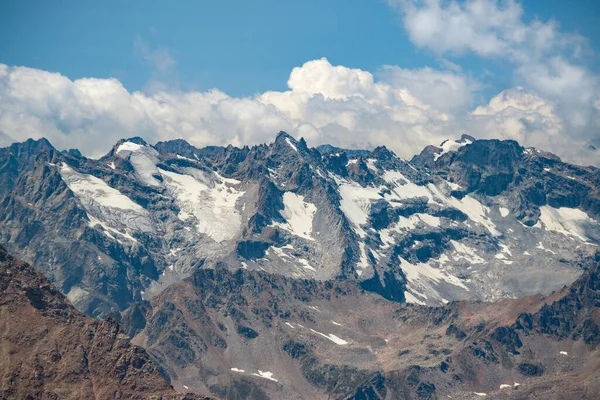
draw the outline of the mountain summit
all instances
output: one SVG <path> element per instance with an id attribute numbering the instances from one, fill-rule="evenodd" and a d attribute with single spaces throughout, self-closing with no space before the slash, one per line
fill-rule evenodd
<path id="1" fill-rule="evenodd" d="M 98 160 L 87 159 L 76 152 L 58 152 L 46 141 L 28 141 L 0 151 L 0 171 L 2 216 L 0 240 L 16 255 L 36 264 L 80 310 L 92 316 L 115 315 L 137 301 L 150 299 L 166 287 L 202 269 L 224 264 L 231 270 L 244 269 L 265 271 L 297 279 L 352 280 L 390 300 L 435 305 L 463 299 L 493 300 L 549 292 L 573 281 L 598 257 L 600 202 L 600 174 L 596 168 L 570 165 L 543 151 L 524 148 L 514 141 L 476 140 L 468 135 L 424 152 L 407 162 L 382 146 L 367 153 L 324 147 L 310 150 L 305 142 L 280 131 L 273 143 L 249 148 L 221 147 L 196 148 L 182 140 L 162 142 L 153 147 L 140 138 L 120 140 L 106 156 Z"/>
<path id="2" fill-rule="evenodd" d="M 199 149 L 180 139 L 151 145 L 140 138 L 122 139 L 100 160 L 85 159 L 78 151 L 58 152 L 46 140 L 28 141 L 0 150 L 0 240 L 11 252 L 36 266 L 56 287 L 50 294 L 64 303 L 62 295 L 87 316 L 109 319 L 92 325 L 127 348 L 126 336 L 145 348 L 179 392 L 209 393 L 220 398 L 435 398 L 445 394 L 465 399 L 483 393 L 500 398 L 516 398 L 530 390 L 545 391 L 553 396 L 564 392 L 544 389 L 545 379 L 556 379 L 585 396 L 596 393 L 563 377 L 570 367 L 582 382 L 596 383 L 562 353 L 581 355 L 595 347 L 598 327 L 595 315 L 596 266 L 600 259 L 600 170 L 568 164 L 542 150 L 522 147 L 515 141 L 477 140 L 469 136 L 428 148 L 408 162 L 382 146 L 371 150 L 346 150 L 327 145 L 313 148 L 281 131 L 272 143 L 243 148 L 211 146 Z M 48 296 L 23 292 L 19 305 L 28 297 L 36 319 L 43 318 Z M 157 379 L 156 393 L 170 388 Z M 598 365 L 592 354 L 585 363 Z"/>

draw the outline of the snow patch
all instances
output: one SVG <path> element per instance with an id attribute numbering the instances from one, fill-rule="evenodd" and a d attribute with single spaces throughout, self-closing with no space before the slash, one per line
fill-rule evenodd
<path id="1" fill-rule="evenodd" d="M 472 141 L 468 139 L 465 139 L 462 143 L 457 141 L 449 140 L 444 141 L 439 148 L 441 149 L 441 152 L 434 154 L 434 161 L 436 160 L 444 154 L 457 151 L 459 148 L 472 143 Z"/>
<path id="2" fill-rule="evenodd" d="M 349 343 L 347 341 L 340 338 L 333 334 L 329 334 L 329 335 L 319 332 L 313 329 L 310 329 L 312 332 L 323 337 L 328 339 L 338 345 L 345 345 Z"/>
<path id="3" fill-rule="evenodd" d="M 585 212 L 578 209 L 564 207 L 558 208 L 554 208 L 546 205 L 539 208 L 541 212 L 540 220 L 546 230 L 560 233 L 577 238 L 583 241 L 587 241 L 589 240 L 585 233 L 584 224 L 594 222 Z"/>
<path id="4" fill-rule="evenodd" d="M 206 234 L 217 242 L 221 242 L 232 239 L 241 231 L 241 217 L 235 206 L 238 199 L 245 193 L 232 187 L 221 181 L 213 181 L 201 171 L 194 169 L 187 170 L 191 175 L 177 173 L 159 169 L 168 190 L 175 199 L 177 204 L 181 211 L 179 218 L 185 222 L 192 214 L 196 219 L 196 228 L 199 233 Z"/>
<path id="5" fill-rule="evenodd" d="M 281 228 L 299 237 L 309 240 L 315 240 L 312 236 L 313 220 L 317 210 L 317 208 L 314 204 L 304 201 L 304 196 L 299 195 L 291 192 L 285 192 L 283 196 L 284 209 L 281 213 L 282 217 L 286 220 L 286 223 L 274 223 L 273 225 Z"/>
<path id="6" fill-rule="evenodd" d="M 341 197 L 340 208 L 349 221 L 351 222 L 356 233 L 362 238 L 366 237 L 366 233 L 361 226 L 367 222 L 371 206 L 371 201 L 381 198 L 378 189 L 371 187 L 363 187 L 355 183 L 342 183 L 339 187 L 339 192 Z"/>
<path id="7" fill-rule="evenodd" d="M 101 206 L 137 212 L 146 212 L 142 207 L 115 189 L 111 187 L 104 181 L 92 175 L 87 175 L 76 172 L 69 166 L 63 163 L 60 172 L 61 176 L 71 191 L 77 196 L 84 199 L 88 202 L 93 201 Z"/>
<path id="8" fill-rule="evenodd" d="M 294 145 L 290 139 L 291 138 L 287 138 L 285 139 L 287 143 L 294 151 L 298 152 L 298 150 L 296 146 Z"/>
<path id="9" fill-rule="evenodd" d="M 502 217 L 504 218 L 509 215 L 509 209 L 504 207 L 500 207 L 499 210 Z"/>
<path id="10" fill-rule="evenodd" d="M 475 249 L 474 249 L 464 244 L 454 240 L 450 241 L 453 246 L 455 250 L 453 257 L 455 260 L 464 259 L 468 262 L 472 264 L 481 264 L 485 263 L 485 260 L 476 254 Z M 442 259 L 440 256 L 440 263 Z"/>
<path id="11" fill-rule="evenodd" d="M 303 267 L 305 269 L 307 269 L 316 272 L 316 269 L 311 265 L 310 264 L 308 260 L 302 258 L 297 260 Z"/>
<path id="12" fill-rule="evenodd" d="M 64 162 L 59 171 L 64 182 L 80 201 L 87 213 L 90 227 L 101 225 L 105 230 L 105 234 L 114 239 L 112 232 L 133 241 L 137 241 L 126 230 L 152 232 L 153 228 L 147 211 L 142 207 L 117 190 L 111 187 L 104 181 L 92 175 L 82 174 L 74 170 Z"/>
<path id="13" fill-rule="evenodd" d="M 137 151 L 144 147 L 143 145 L 137 144 L 132 142 L 126 141 L 121 144 L 116 150 L 116 154 L 123 157 L 128 157 L 126 156 L 130 154 L 129 153 Z"/>
<path id="14" fill-rule="evenodd" d="M 258 373 L 252 373 L 253 376 L 255 376 L 263 378 L 276 382 L 278 382 L 278 380 L 274 378 L 273 377 L 273 373 L 268 371 L 264 371 L 258 370 Z"/>
<path id="15" fill-rule="evenodd" d="M 447 283 L 461 288 L 467 291 L 470 289 L 458 278 L 448 274 L 444 271 L 424 263 L 412 264 L 399 256 L 400 265 L 403 272 L 407 279 L 407 290 L 414 296 L 407 296 L 408 292 L 404 292 L 407 302 L 414 302 L 420 304 L 424 304 L 421 300 L 414 301 L 416 296 L 427 300 L 429 295 L 443 302 L 444 299 L 440 297 L 438 292 L 433 287 L 434 284 Z"/>
<path id="16" fill-rule="evenodd" d="M 357 268 L 356 272 L 360 276 L 362 275 L 363 271 L 364 270 L 370 267 L 369 260 L 368 261 L 367 251 L 365 243 L 361 242 L 359 242 L 360 254 L 360 259 L 356 266 Z"/>
<path id="17" fill-rule="evenodd" d="M 233 367 L 235 368 L 231 368 L 231 371 L 241 373 L 245 373 L 245 370 L 244 369 L 240 369 Z"/>
<path id="18" fill-rule="evenodd" d="M 132 164 L 137 175 L 142 182 L 148 185 L 157 187 L 161 185 L 159 181 L 153 176 L 158 175 L 158 170 L 156 165 L 158 158 L 158 153 L 154 148 L 137 144 L 132 142 L 124 142 L 117 148 L 116 153 L 119 157 L 126 159 Z"/>

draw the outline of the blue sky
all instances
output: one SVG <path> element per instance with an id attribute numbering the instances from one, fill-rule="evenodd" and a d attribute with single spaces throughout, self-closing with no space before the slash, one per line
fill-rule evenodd
<path id="1" fill-rule="evenodd" d="M 480 137 L 512 138 L 526 145 L 543 147 L 575 162 L 598 164 L 599 154 L 589 151 L 590 143 L 600 148 L 600 64 L 598 57 L 600 1 L 530 0 L 306 0 L 299 2 L 269 0 L 245 1 L 58 1 L 6 0 L 0 4 L 0 124 L 0 142 L 47 136 L 58 146 L 79 146 L 87 155 L 101 155 L 120 137 L 136 134 L 153 141 L 182 137 L 197 145 L 218 144 L 252 144 L 268 141 L 280 128 L 305 137 L 312 145 L 328 142 L 349 147 L 369 147 L 386 143 L 406 158 L 426 145 L 465 133 Z"/>
<path id="2" fill-rule="evenodd" d="M 331 63 L 371 71 L 388 64 L 411 68 L 439 65 L 439 57 L 426 50 L 415 48 L 402 27 L 399 16 L 382 0 L 308 0 L 300 1 L 262 0 L 180 1 L 168 2 L 159 0 L 131 1 L 56 1 L 6 0 L 0 7 L 0 38 L 0 62 L 59 72 L 73 79 L 85 77 L 116 77 L 130 90 L 139 90 L 152 78 L 153 70 L 134 49 L 135 41 L 142 41 L 151 49 L 165 48 L 176 62 L 168 78 L 170 83 L 177 84 L 182 88 L 202 90 L 218 88 L 233 96 L 244 96 L 268 90 L 283 90 L 292 68 L 312 59 L 327 57 Z M 536 1 L 523 2 L 527 18 L 557 19 L 565 30 L 580 33 L 588 38 L 595 47 L 600 40 L 600 2 L 592 0 L 568 1 L 564 0 Z M 497 60 L 484 62 L 474 57 L 459 57 L 451 59 L 481 78 L 485 69 L 493 71 L 495 77 L 484 77 L 494 90 L 510 85 L 510 76 Z"/>

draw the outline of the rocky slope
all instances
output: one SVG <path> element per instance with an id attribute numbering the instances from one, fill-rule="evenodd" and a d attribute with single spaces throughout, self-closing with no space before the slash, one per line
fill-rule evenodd
<path id="1" fill-rule="evenodd" d="M 164 368 L 176 388 L 188 387 L 195 391 L 208 392 L 222 399 L 254 398 L 259 399 L 476 399 L 482 397 L 497 399 L 597 399 L 600 393 L 600 269 L 599 265 L 589 270 L 571 286 L 546 297 L 539 295 L 518 300 L 507 299 L 492 303 L 462 301 L 435 308 L 391 302 L 361 289 L 357 282 L 303 281 L 257 271 L 230 271 L 226 268 L 197 271 L 193 277 L 172 286 L 151 301 L 137 306 L 137 326 L 129 331 Z"/>
<path id="2" fill-rule="evenodd" d="M 283 275 L 294 279 L 349 280 L 390 300 L 435 305 L 462 299 L 492 300 L 547 293 L 572 282 L 599 257 L 600 225 L 599 169 L 564 164 L 555 156 L 533 149 L 525 149 L 512 141 L 478 140 L 468 137 L 427 148 L 409 163 L 381 146 L 373 151 L 347 151 L 324 145 L 316 150 L 282 132 L 273 143 L 249 148 L 219 147 L 196 148 L 181 139 L 149 146 L 140 138 L 119 141 L 110 153 L 98 160 L 83 158 L 78 151 L 58 152 L 46 140 L 21 142 L 0 151 L 0 242 L 44 273 L 79 309 L 92 316 L 117 315 L 135 302 L 151 299 L 169 285 L 193 274 L 198 268 L 212 268 L 219 262 L 231 270 L 242 268 Z"/>
<path id="3" fill-rule="evenodd" d="M 13 259 L 0 246 L 0 353 L 0 398 L 7 399 L 205 399 L 205 396 L 177 394 L 142 348 L 131 345 L 128 337 L 114 320 L 94 320 L 81 314 L 39 273 L 26 263 Z"/>

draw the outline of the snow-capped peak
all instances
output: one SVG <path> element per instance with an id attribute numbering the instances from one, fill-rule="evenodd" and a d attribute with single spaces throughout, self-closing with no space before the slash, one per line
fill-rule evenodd
<path id="1" fill-rule="evenodd" d="M 460 140 L 451 140 L 449 139 L 442 142 L 439 148 L 441 151 L 434 155 L 434 160 L 436 160 L 444 154 L 457 151 L 460 148 L 466 145 L 472 144 L 474 140 L 473 138 L 467 135 L 463 134 Z"/>

